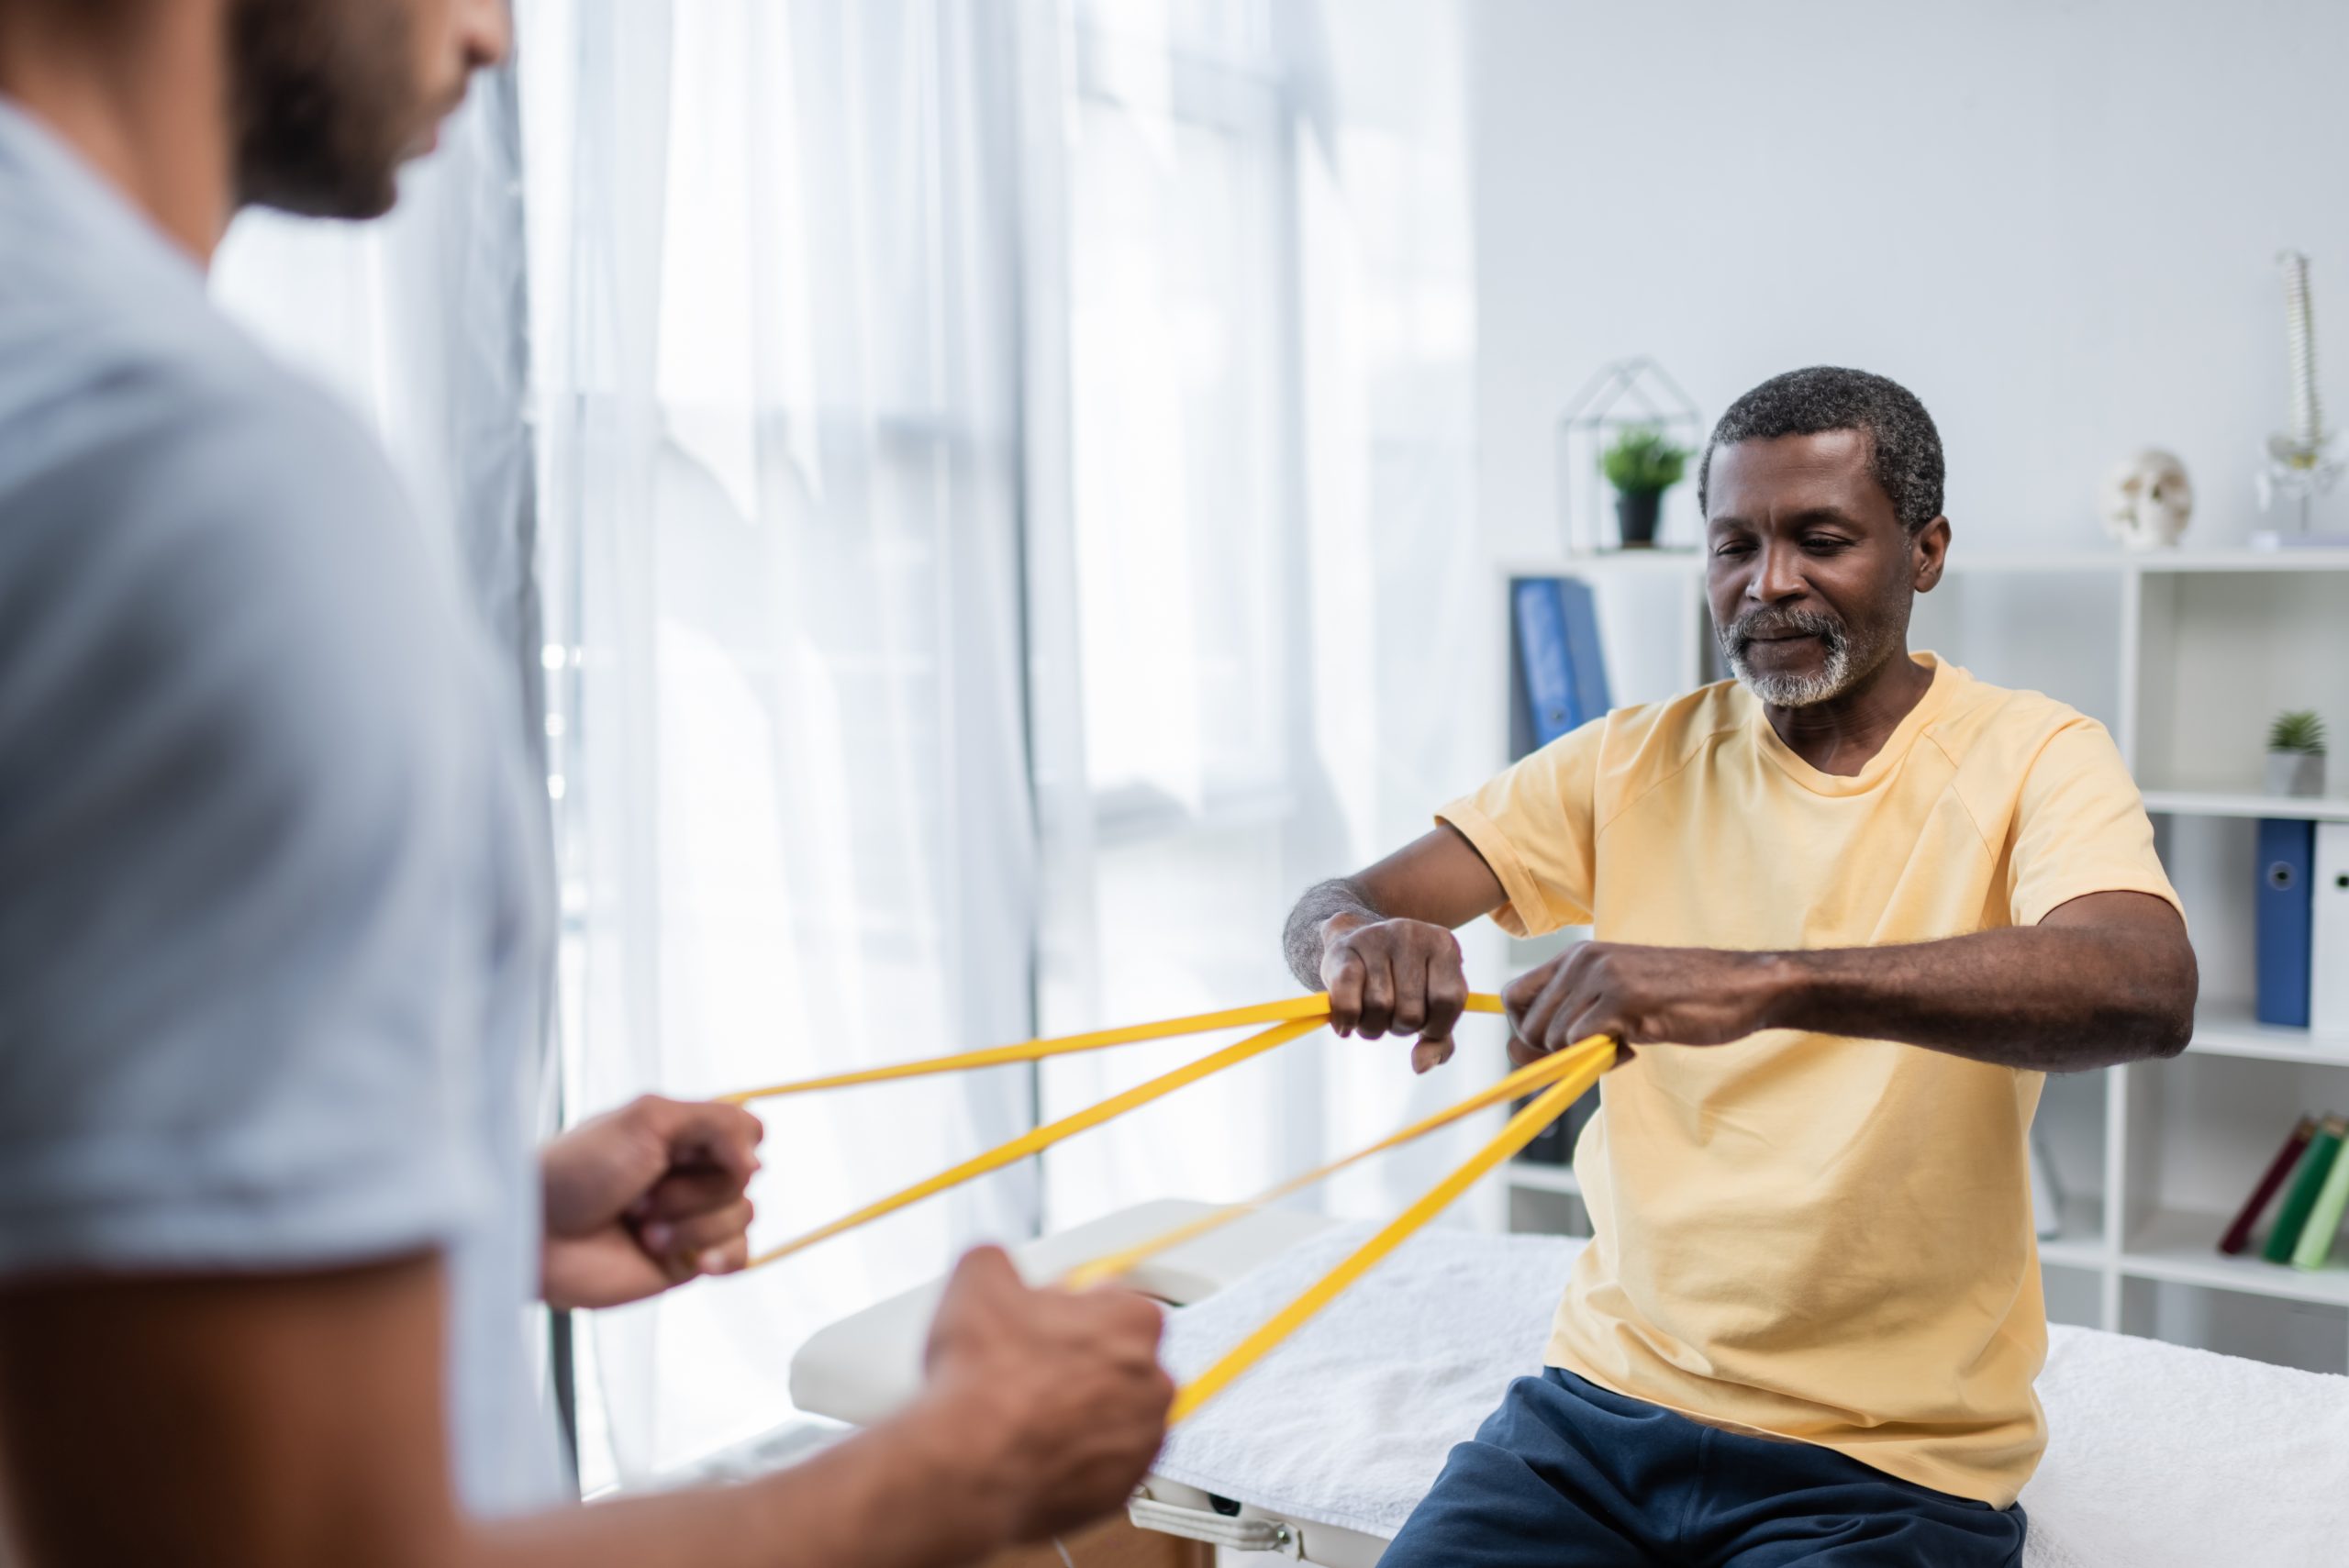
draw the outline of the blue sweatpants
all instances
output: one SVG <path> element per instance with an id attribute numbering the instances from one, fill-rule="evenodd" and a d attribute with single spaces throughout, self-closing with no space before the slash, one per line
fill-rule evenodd
<path id="1" fill-rule="evenodd" d="M 1554 1367 L 1542 1376 L 1519 1378 L 1473 1440 L 1454 1447 L 1439 1479 L 1381 1560 L 1381 1568 L 2014 1568 L 2021 1562 L 2026 1520 L 2019 1505 L 2003 1510 L 1900 1480 L 1825 1448 L 1728 1432 L 1601 1388 Z"/>

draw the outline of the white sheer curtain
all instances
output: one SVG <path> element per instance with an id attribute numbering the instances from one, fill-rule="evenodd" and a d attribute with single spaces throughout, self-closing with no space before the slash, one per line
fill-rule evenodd
<path id="1" fill-rule="evenodd" d="M 589 1111 L 644 1086 L 687 1093 L 989 1040 L 1060 1028 L 1225 1005 L 1287 991 L 1278 926 L 1297 889 L 1408 836 L 1497 751 L 1499 633 L 1472 615 L 1482 573 L 1468 547 L 1472 294 L 1459 16 L 1450 5 L 1053 0 L 521 0 L 519 11 L 552 687 L 548 728 L 565 880 L 567 1046 L 573 1106 Z M 786 1360 L 812 1327 L 938 1270 L 959 1244 L 1172 1193 L 1230 1195 L 1359 1140 L 1492 1068 L 1469 1053 L 1442 1084 L 1412 1084 L 1397 1051 L 1315 1042 L 1063 1147 L 1035 1172 L 1009 1173 L 749 1279 L 706 1284 L 595 1325 L 587 1477 L 643 1475 L 786 1418 Z M 1187 1042 L 1006 1075 L 772 1106 L 760 1235 L 781 1236 L 1007 1135 L 1196 1051 Z M 1339 1203 L 1380 1209 L 1421 1181 L 1441 1150 L 1365 1174 Z"/>
<path id="2" fill-rule="evenodd" d="M 551 730 L 567 929 L 567 1039 L 574 1105 L 589 1111 L 646 1088 L 691 1095 L 1026 1034 L 1031 1022 L 1033 847 L 1022 701 L 1011 30 L 999 6 L 914 0 L 770 4 L 761 0 L 523 0 L 519 13 L 550 611 Z M 705 1284 L 596 1321 L 592 1362 L 618 1474 L 644 1476 L 786 1417 L 788 1356 L 814 1327 L 934 1273 L 964 1240 L 1033 1229 L 1032 1171 L 971 1186 L 755 1275 Z M 769 1131 L 754 1240 L 777 1240 L 1028 1125 L 1031 1083 L 1014 1072 L 762 1106 Z M 606 1473 L 598 1442 L 582 1459 L 590 1484 Z"/>
<path id="3" fill-rule="evenodd" d="M 1473 303 L 1462 17 L 1452 5 L 1252 0 L 1085 0 L 1056 15 L 1057 36 L 1026 50 L 1029 94 L 1060 132 L 1031 146 L 1031 313 L 1062 335 L 1031 353 L 1031 419 L 1056 419 L 1058 449 L 1030 437 L 1031 463 L 1060 479 L 1032 485 L 1038 784 L 1046 871 L 1041 994 L 1047 1027 L 1202 1009 L 1288 991 L 1279 926 L 1297 892 L 1423 831 L 1432 808 L 1480 777 L 1498 751 L 1498 633 L 1475 611 L 1486 571 L 1472 547 Z M 1497 1040 L 1475 1028 L 1452 1072 L 1414 1084 L 1397 1050 L 1312 1037 L 1047 1157 L 1047 1216 L 1055 1226 L 1165 1193 L 1232 1197 L 1390 1127 L 1414 1106 L 1454 1096 L 1498 1064 Z M 1198 1048 L 1190 1042 L 1051 1063 L 1043 1073 L 1045 1111 L 1056 1115 L 1162 1070 Z M 1397 1157 L 1326 1195 L 1338 1207 L 1384 1212 L 1457 1153 L 1458 1140 Z M 1497 946 L 1472 935 L 1472 974 L 1492 983 Z"/>

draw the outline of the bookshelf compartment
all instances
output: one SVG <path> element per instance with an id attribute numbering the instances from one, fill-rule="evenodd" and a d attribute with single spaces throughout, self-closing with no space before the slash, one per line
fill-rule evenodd
<path id="1" fill-rule="evenodd" d="M 2154 818 L 2156 847 L 2165 871 L 2182 901 L 2199 970 L 2199 1005 L 2222 1016 L 2249 1019 L 2255 988 L 2255 900 L 2259 865 L 2256 851 L 2257 822 L 2250 818 L 2165 815 Z"/>
<path id="2" fill-rule="evenodd" d="M 2095 1197 L 2067 1196 L 2063 1207 L 2063 1229 L 2056 1237 L 2039 1237 L 2037 1244 L 2043 1264 L 2084 1268 L 2100 1268 L 2108 1251 L 2103 1232 L 2104 1206 Z"/>
<path id="3" fill-rule="evenodd" d="M 2140 786 L 2149 792 L 2254 796 L 2260 793 L 2266 726 L 2279 710 L 2313 708 L 2336 736 L 2349 727 L 2349 614 L 2344 614 L 2343 579 L 2332 572 L 2148 573 L 2138 576 L 2140 638 L 2133 761 Z M 2344 781 L 2335 778 L 2327 792 L 2338 798 Z"/>
<path id="4" fill-rule="evenodd" d="M 2105 1090 L 2101 1076 L 2092 1073 L 2050 1075 L 2044 1082 L 2032 1129 L 2033 1158 L 2049 1161 L 2061 1201 L 2062 1229 L 2057 1236 L 2040 1238 L 2042 1258 L 2095 1262 L 2106 1251 L 2105 1204 L 2107 1168 Z"/>
<path id="5" fill-rule="evenodd" d="M 2123 704 L 2121 672 L 2111 656 L 2123 616 L 2123 579 L 2109 572 L 2065 574 L 1987 571 L 1952 572 L 1933 592 L 1916 598 L 1908 646 L 1937 651 L 1983 681 L 2010 688 L 2041 691 L 2081 710 L 2118 734 Z"/>
<path id="6" fill-rule="evenodd" d="M 2099 1273 L 2094 1266 L 2065 1264 L 2043 1256 L 2042 1283 L 2048 1321 L 2094 1329 L 2101 1324 L 2101 1295 Z"/>
<path id="7" fill-rule="evenodd" d="M 1713 635 L 1699 573 L 1696 584 L 1675 573 L 1590 574 L 1569 571 L 1558 574 L 1579 576 L 1591 584 L 1601 649 L 1609 676 L 1612 704 L 1619 706 L 1666 699 L 1714 677 L 1706 668 Z"/>
<path id="8" fill-rule="evenodd" d="M 2349 1077 L 2331 1065 L 2236 1059 L 2191 1051 L 2172 1061 L 2133 1063 L 2116 1075 L 2127 1100 L 2131 1174 L 2121 1228 L 2123 1257 L 2136 1256 L 2163 1277 L 2199 1280 L 2223 1286 L 2349 1303 L 2349 1265 L 2329 1285 L 2306 1286 L 2307 1276 L 2276 1264 L 2242 1273 L 2250 1264 L 2217 1254 L 2214 1245 L 2301 1115 L 2349 1109 Z M 2337 1244 L 2335 1263 L 2349 1262 L 2349 1240 Z M 2212 1267 L 2200 1273 L 2176 1265 L 2206 1259 Z M 2254 1238 L 2264 1237 L 2276 1206 L 2272 1203 Z"/>
<path id="9" fill-rule="evenodd" d="M 1581 1188 L 1572 1166 L 1518 1161 L 1508 1166 L 1508 1182 L 1512 1187 L 1521 1191 L 1579 1195 Z"/>
<path id="10" fill-rule="evenodd" d="M 2349 1307 L 2174 1280 L 2143 1277 L 2124 1280 L 2121 1294 L 2121 1331 L 2321 1373 L 2341 1373 L 2349 1350 Z"/>
<path id="11" fill-rule="evenodd" d="M 1577 1194 L 1521 1185 L 1512 1181 L 1508 1193 L 1508 1228 L 1511 1232 L 1550 1234 L 1586 1239 L 1592 1235 L 1587 1210 Z"/>
<path id="12" fill-rule="evenodd" d="M 2317 1035 L 2305 1029 L 2274 1027 L 2257 1023 L 2249 1001 L 2206 1001 L 2198 1010 L 2192 1050 L 2195 1053 L 2349 1069 L 2349 1036 Z M 2337 1092 L 2349 1102 L 2349 1082 L 2337 1082 Z"/>
<path id="13" fill-rule="evenodd" d="M 2232 1214 L 2201 1210 L 2159 1210 L 2147 1217 L 2126 1239 L 2118 1266 L 2130 1278 L 2197 1285 L 2210 1289 L 2349 1308 L 2349 1263 L 2337 1255 L 2321 1269 L 2308 1272 L 2266 1261 L 2257 1253 L 2260 1232 L 2248 1251 L 2232 1257 L 2220 1253 L 2215 1247 Z"/>

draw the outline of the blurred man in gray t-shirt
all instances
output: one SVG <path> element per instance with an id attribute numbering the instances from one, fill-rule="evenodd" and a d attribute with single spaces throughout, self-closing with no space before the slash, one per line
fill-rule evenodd
<path id="1" fill-rule="evenodd" d="M 607 1307 L 742 1265 L 759 1126 L 739 1107 L 644 1099 L 533 1151 L 526 1095 L 548 929 L 518 706 L 371 440 L 213 312 L 201 270 L 238 204 L 362 217 L 389 206 L 395 171 L 507 42 L 501 0 L 0 0 L 0 1542 L 29 1562 L 908 1564 L 960 1562 L 1116 1506 L 1154 1451 L 1166 1403 L 1152 1308 L 1132 1297 L 1027 1292 L 998 1253 L 975 1253 L 952 1283 L 932 1340 L 932 1384 L 915 1413 L 751 1487 L 574 1509 L 527 1371 L 523 1306 Z"/>

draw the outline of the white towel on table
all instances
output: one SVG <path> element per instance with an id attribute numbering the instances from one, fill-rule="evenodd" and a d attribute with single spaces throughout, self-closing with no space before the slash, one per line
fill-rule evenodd
<path id="1" fill-rule="evenodd" d="M 1170 1437 L 1155 1473 L 1286 1517 L 1391 1537 L 1436 1477 L 1451 1447 L 1472 1435 L 1513 1377 L 1539 1372 L 1550 1323 L 1577 1242 L 1552 1237 L 1498 1237 L 1440 1229 L 1419 1234 Z M 2057 1326 L 2038 1388 L 2052 1427 L 2051 1450 L 2021 1498 L 2031 1518 L 2025 1568 L 2315 1568 L 2349 1563 L 2349 1378 L 2304 1373 L 2139 1339 Z M 1178 1380 L 1192 1377 L 1360 1243 L 1371 1228 L 1347 1225 L 1325 1232 L 1197 1306 L 1170 1314 L 1164 1355 Z"/>

